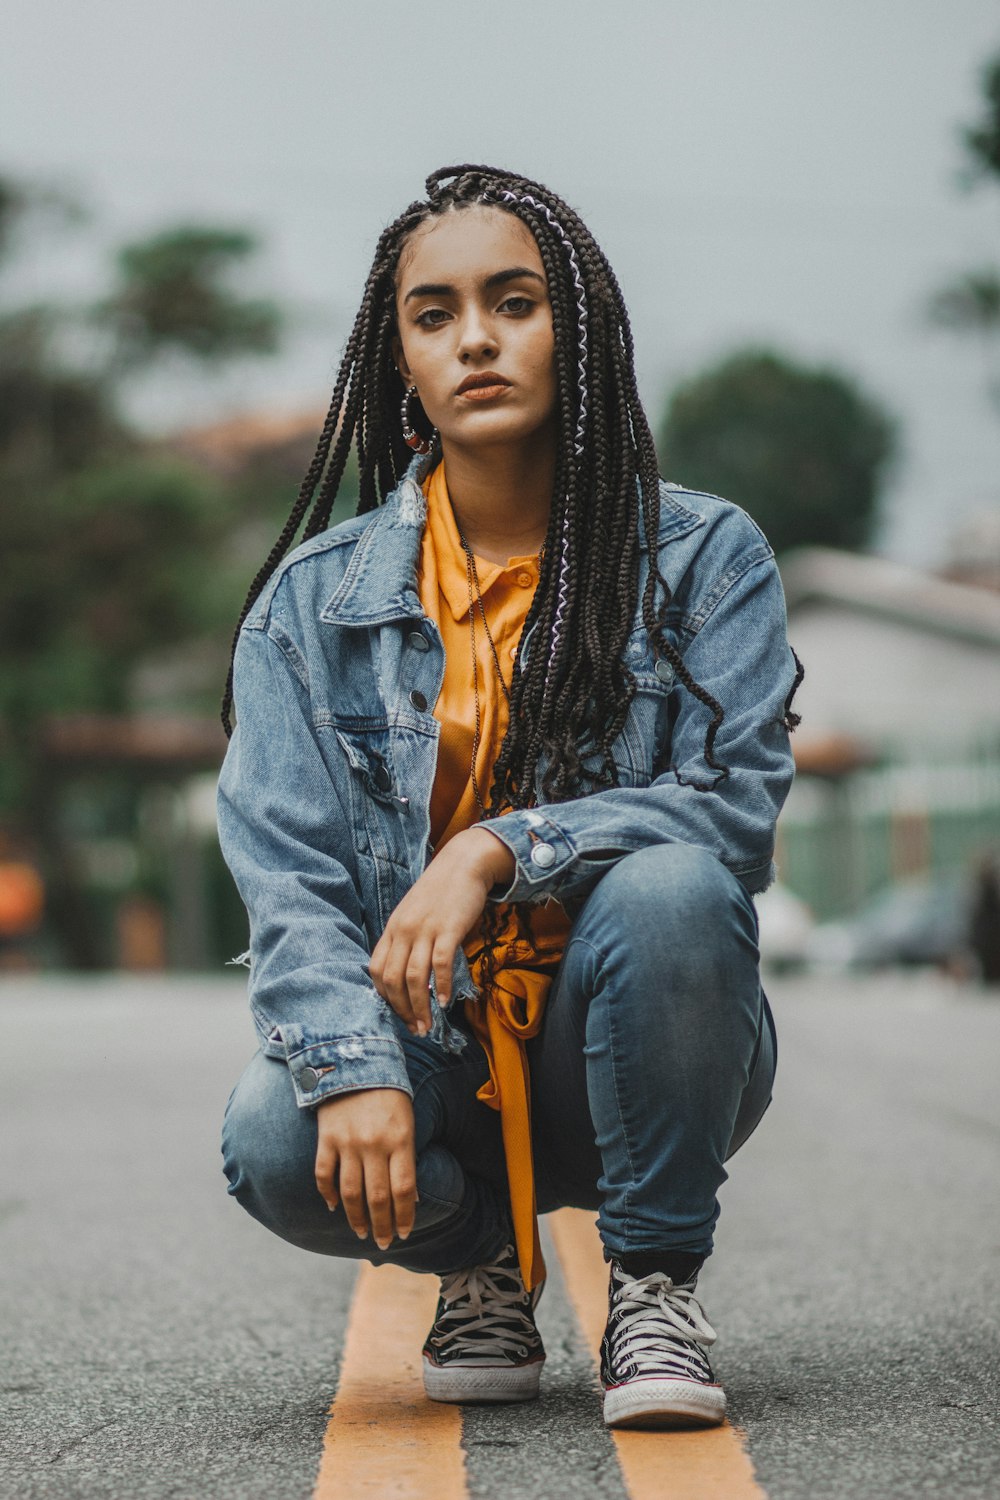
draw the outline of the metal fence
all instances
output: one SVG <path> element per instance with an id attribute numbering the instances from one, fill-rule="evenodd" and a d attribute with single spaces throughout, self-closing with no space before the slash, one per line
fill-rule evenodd
<path id="1" fill-rule="evenodd" d="M 854 911 L 873 892 L 896 880 L 926 872 L 948 876 L 967 873 L 986 852 L 1000 850 L 1000 757 L 984 756 L 964 761 L 888 765 L 835 779 L 802 776 L 796 781 L 780 820 L 777 858 L 779 879 L 809 904 L 817 918 L 837 917 Z"/>

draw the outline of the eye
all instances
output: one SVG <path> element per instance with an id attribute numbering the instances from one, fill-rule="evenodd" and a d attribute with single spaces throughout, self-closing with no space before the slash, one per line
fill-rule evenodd
<path id="1" fill-rule="evenodd" d="M 432 327 L 437 326 L 448 318 L 448 313 L 445 309 L 431 307 L 423 310 L 416 316 L 415 321 L 418 325 L 425 327 Z"/>
<path id="2" fill-rule="evenodd" d="M 519 294 L 514 294 L 506 299 L 501 305 L 501 310 L 505 309 L 517 315 L 522 315 L 530 311 L 533 305 L 532 300 L 526 296 Z"/>

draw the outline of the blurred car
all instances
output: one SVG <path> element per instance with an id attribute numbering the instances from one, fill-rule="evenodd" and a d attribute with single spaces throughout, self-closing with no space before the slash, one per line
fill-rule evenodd
<path id="1" fill-rule="evenodd" d="M 759 925 L 759 948 L 762 965 L 773 970 L 785 970 L 799 967 L 806 963 L 808 955 L 808 942 L 814 926 L 814 918 L 807 904 L 780 883 L 775 883 L 755 899 Z"/>
<path id="2" fill-rule="evenodd" d="M 970 924 L 970 891 L 967 877 L 962 871 L 909 878 L 878 890 L 853 917 L 815 925 L 807 942 L 807 959 L 810 965 L 825 968 L 874 968 L 893 965 L 926 965 L 949 966 L 961 963 L 968 951 Z"/>

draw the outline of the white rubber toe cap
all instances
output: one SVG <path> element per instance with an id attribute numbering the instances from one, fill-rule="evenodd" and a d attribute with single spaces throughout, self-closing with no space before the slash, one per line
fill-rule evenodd
<path id="1" fill-rule="evenodd" d="M 648 1427 L 659 1428 L 720 1425 L 725 1419 L 726 1397 L 721 1385 L 666 1378 L 649 1378 L 633 1380 L 607 1390 L 604 1397 L 604 1420 L 608 1427 Z"/>
<path id="2" fill-rule="evenodd" d="M 486 1365 L 482 1366 L 452 1364 L 439 1367 L 425 1356 L 422 1361 L 425 1392 L 431 1400 L 452 1403 L 489 1403 L 525 1401 L 537 1398 L 544 1358 L 519 1366 Z"/>

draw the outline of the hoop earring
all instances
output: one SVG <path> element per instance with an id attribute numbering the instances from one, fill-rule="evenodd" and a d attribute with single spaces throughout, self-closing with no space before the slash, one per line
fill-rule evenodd
<path id="1" fill-rule="evenodd" d="M 434 439 L 437 435 L 437 429 L 432 429 L 431 439 L 425 439 L 416 429 L 410 417 L 409 406 L 411 398 L 417 395 L 417 389 L 415 385 L 411 385 L 405 391 L 401 407 L 402 433 L 404 441 L 411 449 L 420 454 L 425 454 L 430 452 Z"/>

